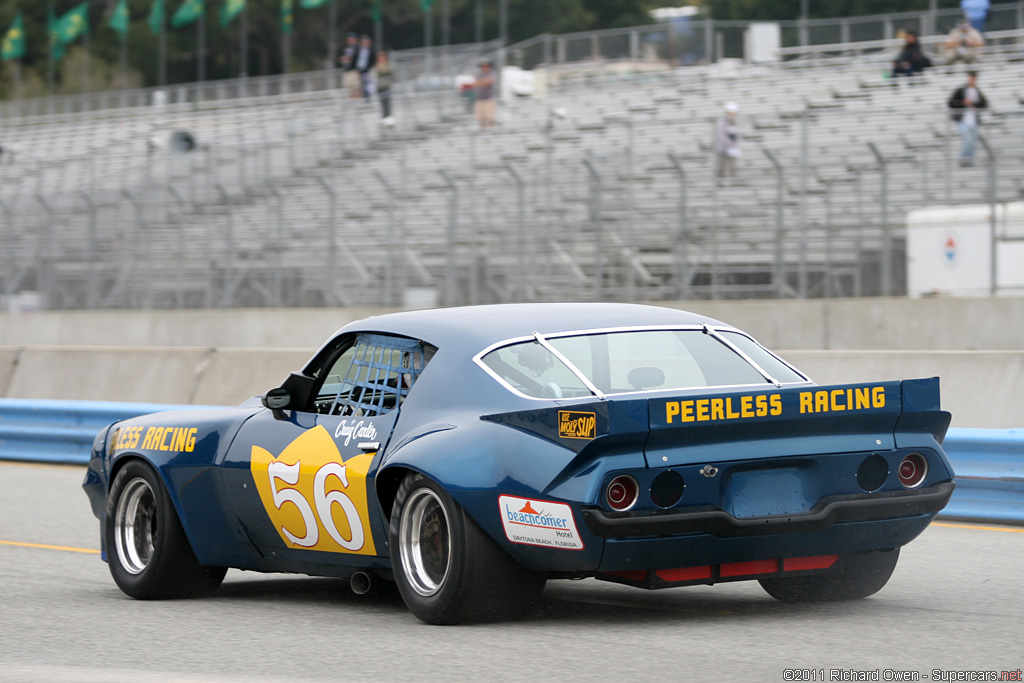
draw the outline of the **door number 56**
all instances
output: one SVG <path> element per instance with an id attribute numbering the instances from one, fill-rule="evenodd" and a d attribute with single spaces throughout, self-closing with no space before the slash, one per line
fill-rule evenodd
<path id="1" fill-rule="evenodd" d="M 319 539 L 319 525 L 342 548 L 354 552 L 362 548 L 365 540 L 362 521 L 356 506 L 347 494 L 337 490 L 327 491 L 327 480 L 333 476 L 339 479 L 344 489 L 349 487 L 345 464 L 327 463 L 316 471 L 313 488 L 313 506 L 296 488 L 300 474 L 300 462 L 290 465 L 280 461 L 274 461 L 267 467 L 274 504 L 279 510 L 285 502 L 292 502 L 301 514 L 307 532 L 301 538 L 282 526 L 281 531 L 292 544 L 304 547 L 314 547 Z M 351 533 L 351 539 L 346 540 L 335 525 L 331 509 L 333 504 L 338 504 L 346 516 Z M 278 489 L 277 480 L 289 485 Z"/>

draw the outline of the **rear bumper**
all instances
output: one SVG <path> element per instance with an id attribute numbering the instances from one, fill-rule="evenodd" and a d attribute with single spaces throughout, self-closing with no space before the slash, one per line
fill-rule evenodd
<path id="1" fill-rule="evenodd" d="M 583 510 L 582 514 L 587 527 L 597 537 L 607 539 L 623 539 L 696 533 L 710 534 L 720 538 L 785 534 L 822 531 L 838 523 L 880 521 L 937 514 L 948 502 L 956 485 L 952 480 L 928 488 L 872 494 L 856 494 L 825 497 L 807 513 L 761 517 L 738 518 L 723 509 L 704 506 L 663 512 L 627 513 L 609 513 L 596 509 Z"/>

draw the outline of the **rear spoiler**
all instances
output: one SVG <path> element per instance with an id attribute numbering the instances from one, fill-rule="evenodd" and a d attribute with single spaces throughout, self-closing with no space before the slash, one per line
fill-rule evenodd
<path id="1" fill-rule="evenodd" d="M 497 422 L 540 436 L 579 454 L 585 450 L 604 451 L 598 444 L 631 443 L 635 446 L 639 436 L 647 452 L 661 448 L 716 449 L 725 444 L 745 443 L 749 448 L 763 447 L 762 458 L 775 454 L 770 452 L 781 448 L 787 453 L 853 451 L 900 447 L 901 442 L 920 444 L 922 436 L 940 446 L 950 422 L 950 413 L 940 410 L 938 377 L 923 379 L 823 386 L 806 385 L 752 390 L 748 387 L 725 388 L 714 392 L 691 390 L 676 395 L 645 398 L 630 394 L 593 402 L 481 416 L 482 420 Z M 779 439 L 797 440 L 784 444 Z"/>

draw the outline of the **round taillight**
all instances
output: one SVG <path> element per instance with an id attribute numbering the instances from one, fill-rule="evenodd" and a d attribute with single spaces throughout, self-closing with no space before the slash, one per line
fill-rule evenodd
<path id="1" fill-rule="evenodd" d="M 635 479 L 628 475 L 619 475 L 608 484 L 605 495 L 608 506 L 612 509 L 619 512 L 629 510 L 636 502 L 638 498 L 639 488 Z"/>
<path id="2" fill-rule="evenodd" d="M 911 453 L 902 459 L 897 469 L 898 477 L 901 484 L 906 488 L 915 488 L 921 485 L 925 478 L 927 473 L 927 462 L 923 455 L 916 453 Z"/>

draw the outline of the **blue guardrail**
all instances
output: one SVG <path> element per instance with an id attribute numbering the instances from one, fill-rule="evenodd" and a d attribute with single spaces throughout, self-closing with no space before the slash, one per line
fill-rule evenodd
<path id="1" fill-rule="evenodd" d="M 93 440 L 100 430 L 113 421 L 165 410 L 208 408 L 212 406 L 74 401 L 0 399 L 0 459 L 71 464 L 85 464 L 88 460 Z M 941 517 L 1007 523 L 1024 524 L 1024 429 L 978 429 L 956 428 L 949 430 L 943 445 L 955 468 L 957 488 Z"/>
<path id="2" fill-rule="evenodd" d="M 951 501 L 942 513 L 943 517 L 1024 524 L 1024 429 L 983 429 L 951 428 L 948 432 L 943 445 L 954 467 L 957 487 Z"/>
<path id="3" fill-rule="evenodd" d="M 206 408 L 210 406 L 82 401 L 0 399 L 0 459 L 69 464 L 87 464 L 93 441 L 100 430 L 114 421 L 167 410 Z"/>

